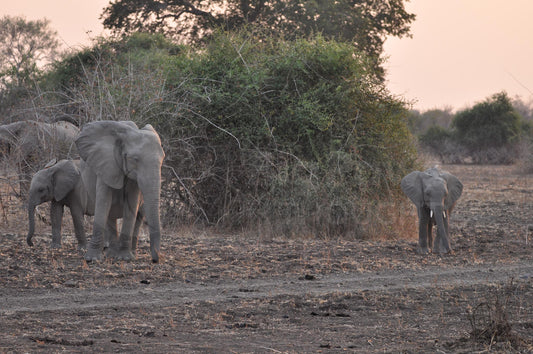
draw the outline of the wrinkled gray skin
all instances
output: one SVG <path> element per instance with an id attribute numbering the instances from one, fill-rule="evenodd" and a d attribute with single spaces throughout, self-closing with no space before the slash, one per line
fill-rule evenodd
<path id="1" fill-rule="evenodd" d="M 65 206 L 70 208 L 76 237 L 78 241 L 78 250 L 86 249 L 87 241 L 83 223 L 84 215 L 94 215 L 96 186 L 87 185 L 83 183 L 82 173 L 87 174 L 87 180 L 95 180 L 95 176 L 91 176 L 92 172 L 86 169 L 85 162 L 78 160 L 62 160 L 54 164 L 52 162 L 33 176 L 28 195 L 28 207 L 29 229 L 27 237 L 28 246 L 33 246 L 32 240 L 35 230 L 35 210 L 38 205 L 51 201 L 52 248 L 61 248 L 61 225 Z M 117 242 L 117 219 L 122 217 L 122 198 L 118 195 L 114 195 L 109 217 L 105 232 L 106 243 Z M 138 213 L 132 239 L 132 249 L 136 250 L 138 232 L 142 222 L 142 212 Z"/>
<path id="2" fill-rule="evenodd" d="M 149 228 L 151 256 L 154 263 L 159 262 L 160 240 L 161 233 L 160 229 L 159 206 L 161 186 L 161 168 L 164 154 L 158 134 L 149 124 L 140 130 L 132 121 L 97 121 L 85 125 L 77 139 L 76 144 L 81 157 L 96 176 L 94 183 L 96 190 L 93 236 L 84 259 L 88 261 L 101 260 L 104 246 L 103 233 L 108 220 L 109 209 L 113 200 L 113 196 L 118 191 L 123 200 L 123 221 L 118 244 L 111 243 L 106 256 L 129 261 L 134 258 L 131 247 L 132 233 L 141 192 L 144 202 L 144 215 Z"/>
<path id="3" fill-rule="evenodd" d="M 415 205 L 417 207 L 419 220 L 419 242 L 418 253 L 423 254 L 427 254 L 431 248 L 434 253 L 446 253 L 451 252 L 449 226 L 449 221 L 454 205 L 461 195 L 463 189 L 463 185 L 456 177 L 449 173 L 435 167 L 427 170 L 425 172 L 415 171 L 404 177 L 401 182 L 401 187 L 404 192 Z M 437 232 L 434 244 L 432 237 L 432 229 L 433 225 L 437 225 Z"/>
<path id="4" fill-rule="evenodd" d="M 32 172 L 44 166 L 46 162 L 52 159 L 74 158 L 78 157 L 77 151 L 74 142 L 80 130 L 74 125 L 64 121 L 53 123 L 48 123 L 31 120 L 25 120 L 0 126 L 0 156 L 11 159 L 16 165 L 21 191 L 21 195 L 25 195 L 29 187 L 29 183 Z"/>

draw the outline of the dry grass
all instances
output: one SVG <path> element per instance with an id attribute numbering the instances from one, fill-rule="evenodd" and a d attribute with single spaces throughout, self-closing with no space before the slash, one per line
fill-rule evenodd
<path id="1" fill-rule="evenodd" d="M 470 310 L 468 317 L 472 328 L 470 335 L 472 340 L 490 350 L 494 348 L 507 348 L 519 351 L 523 350 L 528 351 L 533 349 L 533 340 L 523 338 L 514 331 L 512 323 L 513 315 L 520 317 L 521 308 L 523 304 L 524 295 L 516 284 L 511 280 L 508 284 L 492 292 L 491 295 L 492 299 L 480 303 Z M 512 306 L 520 313 L 514 314 L 511 312 Z"/>
<path id="2" fill-rule="evenodd" d="M 27 247 L 24 236 L 27 229 L 26 214 L 19 199 L 9 194 L 9 189 L 0 189 L 7 222 L 0 219 L 0 277 L 3 281 L 3 295 L 83 292 L 86 288 L 118 292 L 139 289 L 139 306 L 80 310 L 75 303 L 68 311 L 19 312 L 5 317 L 0 330 L 7 335 L 6 341 L 19 351 L 58 351 L 63 350 L 116 351 L 147 350 L 163 352 L 181 351 L 202 352 L 231 347 L 235 352 L 266 351 L 266 347 L 283 352 L 312 352 L 327 350 L 366 352 L 392 350 L 411 352 L 532 352 L 533 345 L 525 339 L 533 335 L 531 277 L 517 278 L 512 287 L 483 276 L 494 274 L 506 279 L 501 267 L 532 263 L 532 245 L 524 242 L 524 224 L 533 220 L 533 176 L 518 174 L 514 166 L 442 166 L 463 181 L 465 190 L 452 215 L 451 229 L 454 254 L 445 256 L 416 254 L 417 221 L 414 207 L 408 200 L 383 204 L 372 210 L 375 238 L 367 240 L 345 238 L 315 238 L 308 235 L 276 236 L 257 230 L 221 234 L 207 228 L 183 226 L 178 229 L 164 229 L 162 241 L 162 263 L 154 265 L 150 262 L 149 243 L 145 232 L 141 235 L 137 259 L 131 262 L 114 262 L 110 260 L 88 265 L 77 251 L 68 215 L 64 223 L 63 249 L 50 250 L 50 226 L 41 220 L 37 225 L 36 247 Z M 183 304 L 151 309 L 143 306 L 154 290 L 175 285 L 188 291 L 190 287 L 214 288 L 220 301 L 201 301 L 192 297 Z M 312 288 L 321 279 L 342 276 L 366 279 L 369 289 L 379 281 L 384 285 L 377 289 L 347 292 L 343 283 L 336 283 L 331 287 Z M 302 286 L 302 293 L 280 296 L 254 296 L 255 287 L 249 285 L 252 280 L 271 282 L 277 280 L 273 287 L 292 290 L 296 286 Z M 475 269 L 485 269 L 482 279 L 463 277 L 455 284 L 442 283 L 442 277 L 457 277 L 453 272 L 468 270 L 475 275 Z M 435 280 L 428 284 L 413 284 L 421 272 L 435 272 Z M 236 293 L 225 293 L 225 286 L 232 282 L 240 284 Z M 475 315 L 475 331 L 467 318 L 466 312 Z M 192 347 L 177 347 L 188 342 Z M 396 275 L 404 276 L 398 283 Z"/>

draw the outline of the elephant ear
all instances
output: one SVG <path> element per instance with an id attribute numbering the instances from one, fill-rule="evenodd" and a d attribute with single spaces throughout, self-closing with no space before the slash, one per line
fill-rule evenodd
<path id="1" fill-rule="evenodd" d="M 448 195 L 445 200 L 444 205 L 447 210 L 453 207 L 453 206 L 460 197 L 463 190 L 463 186 L 459 179 L 453 175 L 447 172 L 441 172 L 440 176 L 445 179 L 447 183 Z"/>
<path id="2" fill-rule="evenodd" d="M 81 157 L 96 174 L 100 178 L 109 186 L 116 189 L 122 188 L 124 184 L 125 174 L 123 167 L 123 160 L 122 149 L 127 136 L 138 129 L 134 122 L 127 121 L 96 121 L 85 125 L 76 140 L 76 146 Z"/>
<path id="3" fill-rule="evenodd" d="M 401 183 L 401 187 L 403 191 L 408 197 L 417 207 L 421 207 L 423 204 L 423 193 L 422 178 L 421 174 L 424 173 L 419 171 L 414 171 L 409 174 L 402 179 Z"/>
<path id="4" fill-rule="evenodd" d="M 57 201 L 64 199 L 75 187 L 79 180 L 80 176 L 80 171 L 71 160 L 62 160 L 50 168 L 54 169 L 52 180 L 54 199 Z"/>

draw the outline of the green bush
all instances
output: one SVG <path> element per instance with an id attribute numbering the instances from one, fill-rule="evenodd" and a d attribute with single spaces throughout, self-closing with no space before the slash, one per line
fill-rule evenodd
<path id="1" fill-rule="evenodd" d="M 419 140 L 422 145 L 435 151 L 440 150 L 445 142 L 453 138 L 453 136 L 451 131 L 440 126 L 435 125 L 428 128 L 426 132 L 419 137 Z"/>
<path id="2" fill-rule="evenodd" d="M 82 53 L 97 61 L 95 65 L 82 57 L 83 76 L 77 81 L 60 80 L 63 85 L 56 90 L 80 111 L 81 121 L 100 119 L 135 120 L 138 124 L 151 123 L 160 134 L 166 153 L 162 201 L 163 220 L 168 224 L 198 222 L 234 229 L 263 227 L 277 234 L 350 235 L 360 237 L 368 233 L 369 218 L 378 202 L 396 197 L 400 179 L 414 168 L 416 153 L 406 122 L 407 111 L 403 102 L 391 97 L 373 72 L 372 62 L 359 53 L 354 53 L 353 46 L 324 39 L 320 36 L 292 41 L 256 36 L 247 32 L 233 33 L 220 32 L 204 49 L 170 45 L 162 38 L 139 35 L 105 43 Z M 70 57 L 62 65 L 70 69 L 74 59 Z M 391 222 L 385 216 L 381 222 Z M 73 64 L 74 72 L 81 71 Z"/>
<path id="3" fill-rule="evenodd" d="M 471 108 L 457 113 L 452 122 L 452 126 L 455 130 L 455 134 L 458 142 L 472 150 L 485 150 L 489 148 L 499 148 L 519 141 L 521 133 L 521 116 L 514 109 L 511 102 L 506 93 L 502 92 L 494 95 L 489 99 L 475 105 Z"/>
<path id="4" fill-rule="evenodd" d="M 477 104 L 472 107 L 459 112 L 454 116 L 450 130 L 434 125 L 419 137 L 420 146 L 427 149 L 432 153 L 436 154 L 444 163 L 459 163 L 463 162 L 474 163 L 498 163 L 509 164 L 517 161 L 524 150 L 522 146 L 525 138 L 531 135 L 531 127 L 514 108 L 506 93 L 502 92 L 494 95 L 484 101 Z"/>

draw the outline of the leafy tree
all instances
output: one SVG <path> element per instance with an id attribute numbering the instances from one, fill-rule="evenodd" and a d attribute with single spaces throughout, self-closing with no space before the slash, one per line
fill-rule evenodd
<path id="1" fill-rule="evenodd" d="M 433 125 L 423 134 L 419 138 L 421 144 L 434 150 L 437 151 L 441 150 L 447 139 L 453 138 L 450 131 L 442 127 L 437 125 Z"/>
<path id="2" fill-rule="evenodd" d="M 519 113 L 514 109 L 511 101 L 505 92 L 501 92 L 482 102 L 475 105 L 471 108 L 458 112 L 454 118 L 452 123 L 457 141 L 472 150 L 481 150 L 491 148 L 498 148 L 518 141 L 520 137 L 522 125 L 521 124 L 522 119 Z"/>
<path id="3" fill-rule="evenodd" d="M 383 44 L 387 36 L 395 36 L 400 37 L 409 35 L 410 24 L 416 16 L 405 11 L 403 0 L 340 0 L 336 1 L 326 0 L 276 0 L 272 1 L 260 0 L 215 0 L 207 2 L 202 0 L 116 0 L 104 9 L 102 16 L 104 27 L 119 33 L 130 33 L 138 31 L 161 32 L 193 43 L 212 33 L 213 29 L 220 27 L 230 30 L 234 30 L 252 24 L 266 32 L 281 35 L 289 40 L 299 36 L 305 37 L 320 32 L 327 38 L 350 42 L 374 59 L 374 66 L 379 69 L 379 58 L 383 51 Z M 383 72 L 381 68 L 376 74 L 383 77 Z"/>
<path id="4" fill-rule="evenodd" d="M 529 101 L 525 101 L 519 96 L 513 97 L 512 102 L 513 106 L 517 112 L 521 115 L 526 122 L 528 122 L 533 123 L 533 96 L 532 94 L 532 98 L 529 99 Z"/>
<path id="5" fill-rule="evenodd" d="M 39 71 L 39 66 L 48 62 L 53 56 L 59 46 L 57 38 L 57 32 L 53 30 L 49 27 L 49 20 L 45 19 L 41 20 L 29 21 L 22 17 L 16 17 L 4 16 L 0 21 L 0 83 L 5 88 L 8 86 L 19 87 L 24 86 L 33 79 Z"/>

